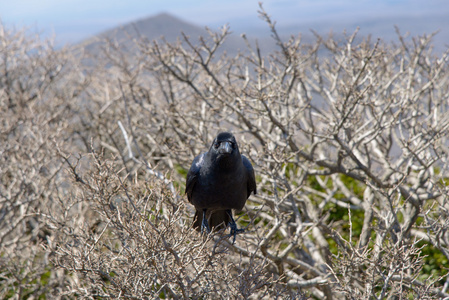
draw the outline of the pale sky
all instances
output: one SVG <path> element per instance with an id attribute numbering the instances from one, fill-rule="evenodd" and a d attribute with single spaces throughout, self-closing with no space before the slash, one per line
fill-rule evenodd
<path id="1" fill-rule="evenodd" d="M 0 19 L 5 26 L 18 28 L 27 27 L 47 35 L 53 35 L 61 42 L 76 42 L 95 34 L 114 27 L 164 12 L 172 14 L 182 19 L 202 27 L 207 26 L 216 28 L 228 23 L 235 31 L 244 32 L 246 28 L 253 28 L 265 26 L 256 13 L 259 8 L 257 0 L 197 0 L 193 1 L 179 0 L 129 0 L 125 1 L 111 0 L 106 1 L 94 0 L 0 0 Z M 445 14 L 449 17 L 449 0 L 291 0 L 264 0 L 263 4 L 265 9 L 280 26 L 290 26 L 303 23 L 321 23 L 337 21 L 356 21 L 361 19 L 394 16 L 420 16 L 428 14 Z"/>

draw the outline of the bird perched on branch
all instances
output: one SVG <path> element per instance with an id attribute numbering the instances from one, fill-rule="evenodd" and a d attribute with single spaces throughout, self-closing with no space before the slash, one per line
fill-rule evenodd
<path id="1" fill-rule="evenodd" d="M 194 222 L 193 226 L 198 230 L 209 233 L 211 229 L 220 229 L 229 226 L 235 242 L 236 234 L 244 229 L 238 229 L 232 215 L 232 209 L 241 211 L 252 191 L 256 195 L 256 186 L 254 170 L 250 162 L 245 156 L 241 155 L 235 138 L 230 132 L 222 132 L 217 135 L 208 151 L 197 156 L 193 161 L 186 180 L 186 193 L 189 201 L 195 206 L 196 210 Z"/>

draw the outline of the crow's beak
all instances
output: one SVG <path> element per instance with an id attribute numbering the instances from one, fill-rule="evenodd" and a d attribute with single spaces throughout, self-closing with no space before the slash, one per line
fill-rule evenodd
<path id="1" fill-rule="evenodd" d="M 223 154 L 230 154 L 232 151 L 232 147 L 230 143 L 231 142 L 222 142 L 220 145 L 219 150 L 218 148 L 218 153 Z"/>

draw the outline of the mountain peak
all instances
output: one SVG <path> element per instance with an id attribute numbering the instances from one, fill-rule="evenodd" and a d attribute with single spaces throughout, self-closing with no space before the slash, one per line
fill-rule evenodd
<path id="1" fill-rule="evenodd" d="M 161 13 L 116 27 L 106 31 L 90 39 L 81 42 L 79 45 L 89 52 L 95 55 L 102 52 L 102 47 L 106 42 L 105 40 L 117 41 L 121 48 L 127 51 L 133 52 L 135 48 L 133 40 L 138 39 L 142 37 L 149 41 L 162 39 L 162 36 L 166 42 L 174 42 L 181 37 L 181 32 L 190 38 L 193 44 L 197 44 L 199 36 L 207 37 L 208 33 L 204 28 L 190 23 L 177 17 L 165 12 Z M 242 39 L 235 37 L 228 37 L 225 45 L 221 47 L 221 50 L 235 52 L 245 47 Z"/>
<path id="2" fill-rule="evenodd" d="M 116 27 L 102 33 L 98 36 L 120 40 L 131 37 L 143 36 L 150 40 L 157 39 L 163 37 L 168 41 L 174 41 L 183 32 L 192 37 L 197 37 L 204 34 L 205 30 L 200 27 L 183 20 L 166 12 L 161 12 L 161 13 Z"/>

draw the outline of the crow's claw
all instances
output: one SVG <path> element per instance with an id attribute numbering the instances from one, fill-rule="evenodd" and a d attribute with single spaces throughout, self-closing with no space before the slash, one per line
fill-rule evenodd
<path id="1" fill-rule="evenodd" d="M 226 211 L 230 218 L 229 226 L 230 228 L 230 237 L 233 236 L 233 245 L 235 242 L 236 236 L 239 232 L 240 233 L 244 232 L 244 229 L 238 229 L 234 219 L 233 220 L 232 211 L 230 210 L 228 210 Z"/>
<path id="2" fill-rule="evenodd" d="M 203 212 L 203 216 L 201 226 L 201 232 L 202 234 L 205 230 L 208 235 L 210 233 L 210 229 L 206 216 L 206 209 L 204 209 Z"/>

